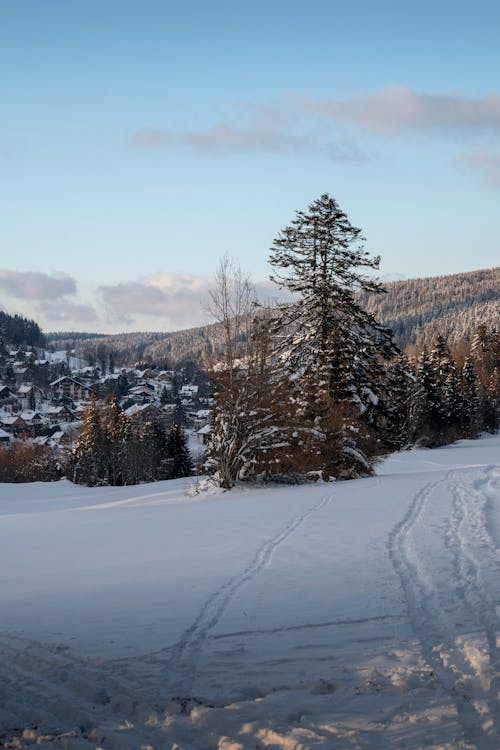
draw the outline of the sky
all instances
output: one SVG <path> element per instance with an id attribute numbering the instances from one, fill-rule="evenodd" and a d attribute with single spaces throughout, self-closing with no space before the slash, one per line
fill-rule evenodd
<path id="1" fill-rule="evenodd" d="M 385 279 L 440 275 L 496 266 L 500 264 L 500 5 L 497 1 L 427 0 L 412 4 L 389 0 L 328 0 L 174 3 L 167 0 L 63 0 L 0 0 L 0 309 L 36 319 L 45 331 L 90 331 L 175 330 L 210 321 L 205 302 L 219 259 L 228 254 L 270 298 L 268 253 L 279 232 L 325 191 L 335 198 L 354 226 L 362 228 L 368 252 L 382 257 L 380 276 Z"/>

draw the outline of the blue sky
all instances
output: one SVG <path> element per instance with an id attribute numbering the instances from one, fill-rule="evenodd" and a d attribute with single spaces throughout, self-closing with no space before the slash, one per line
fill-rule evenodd
<path id="1" fill-rule="evenodd" d="M 0 119 L 0 307 L 36 318 L 45 330 L 170 330 L 204 322 L 203 300 L 219 258 L 228 253 L 259 283 L 267 280 L 269 248 L 278 232 L 323 192 L 331 193 L 366 237 L 366 248 L 382 257 L 381 276 L 430 276 L 500 264 L 500 59 L 500 3 L 427 0 L 416 4 L 359 1 L 263 2 L 192 2 L 183 6 L 163 0 L 79 2 L 0 0 L 0 69 L 2 113 Z"/>

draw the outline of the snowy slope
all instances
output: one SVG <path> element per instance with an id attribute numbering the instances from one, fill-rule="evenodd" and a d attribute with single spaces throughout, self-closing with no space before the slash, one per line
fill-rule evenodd
<path id="1" fill-rule="evenodd" d="M 0 486 L 0 746 L 19 748 L 29 746 L 77 749 L 166 748 L 234 750 L 332 748 L 499 748 L 500 740 L 500 436 L 434 450 L 406 452 L 387 459 L 376 477 L 345 483 L 284 488 L 238 489 L 227 493 L 190 497 L 186 480 L 123 488 L 81 488 L 67 483 Z"/>

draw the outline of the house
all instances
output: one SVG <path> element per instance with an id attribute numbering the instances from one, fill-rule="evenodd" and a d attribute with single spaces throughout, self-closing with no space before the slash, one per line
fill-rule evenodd
<path id="1" fill-rule="evenodd" d="M 207 445 L 210 441 L 211 429 L 211 424 L 206 424 L 195 433 L 197 438 L 198 442 L 203 445 Z"/>
<path id="2" fill-rule="evenodd" d="M 34 435 L 43 427 L 45 423 L 43 418 L 40 413 L 33 410 L 28 410 L 23 412 L 19 415 L 21 419 L 23 419 L 30 434 Z"/>
<path id="3" fill-rule="evenodd" d="M 149 384 L 143 384 L 145 385 L 135 386 L 129 390 L 128 396 L 138 403 L 144 403 L 153 401 L 155 398 L 154 388 Z"/>
<path id="4" fill-rule="evenodd" d="M 26 430 L 26 424 L 23 419 L 19 416 L 14 415 L 10 416 L 2 415 L 0 417 L 0 422 L 3 429 L 17 437 L 18 435 Z"/>
<path id="5" fill-rule="evenodd" d="M 164 423 L 165 419 L 164 411 L 152 404 L 148 403 L 146 404 L 134 404 L 124 411 L 124 413 L 127 417 L 144 422 L 158 420 Z"/>
<path id="6" fill-rule="evenodd" d="M 93 393 L 92 389 L 73 378 L 69 376 L 63 376 L 49 384 L 54 398 L 61 399 L 66 398 L 75 401 L 87 399 L 92 397 Z"/>
<path id="7" fill-rule="evenodd" d="M 43 413 L 45 417 L 51 425 L 75 421 L 76 417 L 73 411 L 65 405 L 61 405 L 57 406 L 50 406 L 45 409 Z"/>

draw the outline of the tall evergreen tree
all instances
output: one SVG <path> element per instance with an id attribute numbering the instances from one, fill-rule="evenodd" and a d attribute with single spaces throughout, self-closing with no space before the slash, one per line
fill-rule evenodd
<path id="1" fill-rule="evenodd" d="M 480 429 L 480 409 L 477 385 L 477 376 L 473 362 L 470 357 L 466 357 L 462 370 L 461 377 L 462 408 L 460 417 L 461 421 L 461 430 L 464 437 L 472 438 L 477 437 Z"/>
<path id="2" fill-rule="evenodd" d="M 93 398 L 83 415 L 83 423 L 77 441 L 70 458 L 68 476 L 73 482 L 90 486 L 95 486 L 105 483 L 104 459 L 105 441 L 104 433 L 101 424 L 101 411 L 97 401 Z"/>
<path id="3" fill-rule="evenodd" d="M 271 279 L 294 296 L 293 302 L 279 306 L 275 327 L 279 340 L 278 348 L 284 365 L 300 387 L 298 415 L 304 418 L 321 436 L 323 445 L 333 437 L 335 441 L 323 453 L 332 454 L 325 469 L 335 474 L 339 460 L 344 472 L 348 463 L 362 458 L 361 439 L 356 447 L 356 430 L 346 430 L 347 424 L 340 426 L 357 414 L 366 425 L 372 422 L 383 392 L 383 359 L 396 353 L 391 332 L 360 306 L 356 299 L 356 292 L 362 291 L 379 294 L 384 291 L 377 279 L 365 273 L 362 269 L 378 269 L 379 257 L 370 257 L 363 245 L 364 239 L 359 228 L 354 227 L 334 199 L 325 193 L 310 205 L 307 212 L 297 211 L 296 218 L 278 236 L 271 249 L 270 263 L 274 270 Z M 346 446 L 346 451 L 339 450 L 339 443 Z M 350 437 L 344 444 L 343 436 Z M 331 424 L 339 426 L 332 431 Z"/>
<path id="4" fill-rule="evenodd" d="M 168 478 L 172 479 L 186 477 L 193 475 L 193 466 L 187 443 L 186 435 L 180 426 L 175 422 L 173 422 L 170 429 L 167 434 L 166 443 L 166 450 L 168 458 Z"/>

